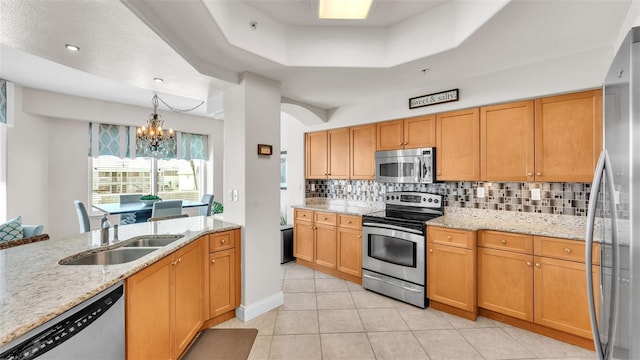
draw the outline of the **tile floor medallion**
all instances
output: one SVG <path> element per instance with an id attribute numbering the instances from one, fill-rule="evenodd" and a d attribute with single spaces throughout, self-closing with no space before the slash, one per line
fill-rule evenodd
<path id="1" fill-rule="evenodd" d="M 245 323 L 235 318 L 220 324 L 215 328 L 255 328 L 259 331 L 248 359 L 289 359 L 293 360 L 334 359 L 357 360 L 361 359 L 434 360 L 550 359 L 579 360 L 592 360 L 596 358 L 593 352 L 540 335 L 482 317 L 474 322 L 429 308 L 421 309 L 363 289 L 360 285 L 347 282 L 293 263 L 282 265 L 281 278 L 285 302 L 282 306 Z"/>

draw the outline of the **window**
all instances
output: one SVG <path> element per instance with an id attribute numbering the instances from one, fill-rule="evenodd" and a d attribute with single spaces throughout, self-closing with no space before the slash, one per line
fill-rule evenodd
<path id="1" fill-rule="evenodd" d="M 158 160 L 150 158 L 123 159 L 108 155 L 103 155 L 96 158 L 88 157 L 91 163 L 92 193 L 91 200 L 93 204 L 118 203 L 120 194 L 156 194 L 163 199 L 199 200 L 201 196 L 200 192 L 203 184 L 203 160 Z M 154 173 L 153 169 L 158 169 Z"/>

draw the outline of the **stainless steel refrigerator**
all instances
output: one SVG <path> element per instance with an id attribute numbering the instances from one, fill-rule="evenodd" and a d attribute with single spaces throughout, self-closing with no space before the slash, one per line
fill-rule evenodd
<path id="1" fill-rule="evenodd" d="M 640 27 L 631 29 L 617 53 L 606 76 L 603 92 L 604 118 L 604 148 L 597 165 L 589 200 L 586 253 L 587 288 L 591 315 L 592 331 L 598 359 L 640 359 L 640 124 Z M 599 242 L 601 263 L 598 278 L 593 278 L 591 269 L 593 257 L 591 245 L 593 241 Z"/>

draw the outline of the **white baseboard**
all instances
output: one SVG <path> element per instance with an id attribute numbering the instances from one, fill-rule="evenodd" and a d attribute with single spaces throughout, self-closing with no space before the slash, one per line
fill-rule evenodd
<path id="1" fill-rule="evenodd" d="M 252 304 L 246 306 L 241 304 L 236 310 L 236 317 L 245 322 L 253 319 L 263 314 L 284 304 L 284 296 L 282 291 L 279 292 L 271 296 L 258 301 Z"/>

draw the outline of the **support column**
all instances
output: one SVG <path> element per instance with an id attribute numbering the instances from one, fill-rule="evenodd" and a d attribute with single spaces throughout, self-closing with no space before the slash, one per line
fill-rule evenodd
<path id="1" fill-rule="evenodd" d="M 242 321 L 247 321 L 283 304 L 284 298 L 280 286 L 280 229 L 279 224 L 280 202 L 280 83 L 251 73 L 242 73 L 240 84 L 224 91 L 224 219 L 243 226 L 242 233 L 242 303 L 236 314 Z M 258 144 L 272 145 L 272 155 L 258 155 Z"/>

